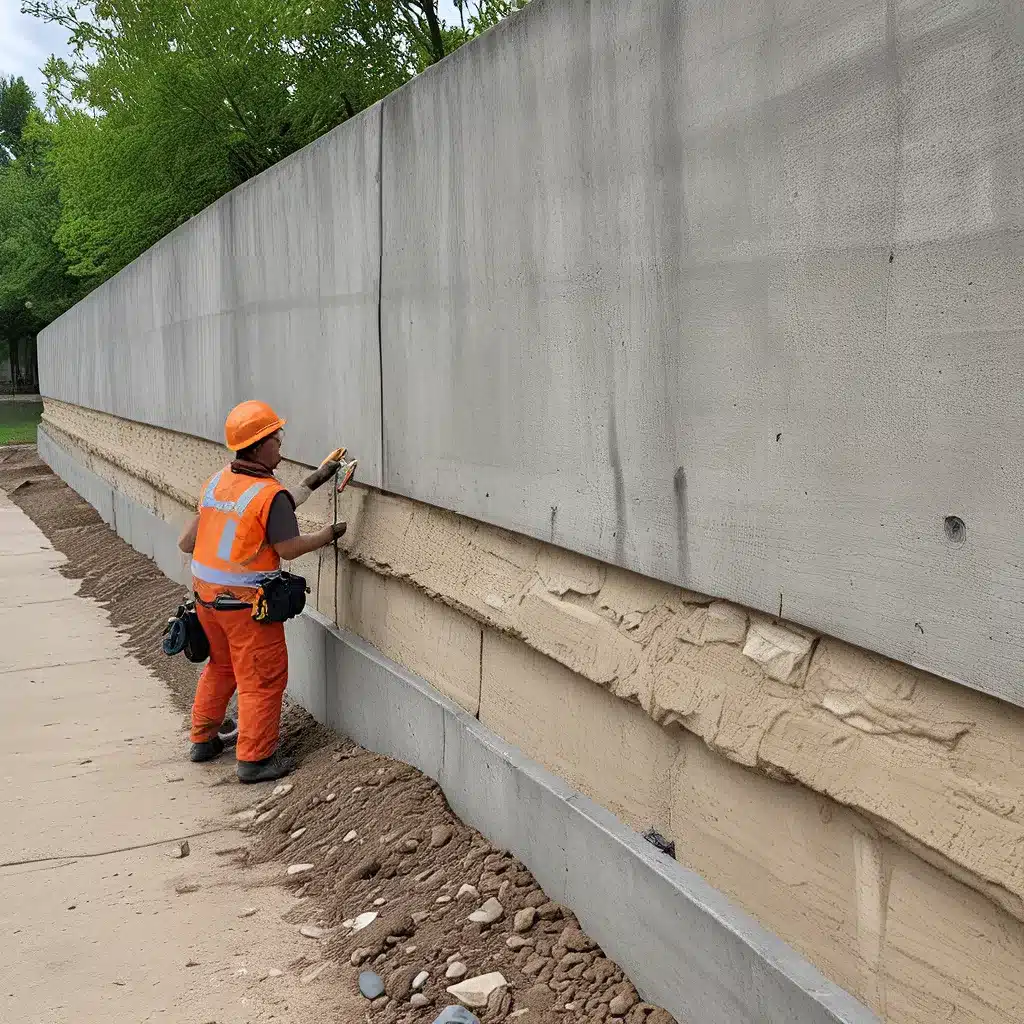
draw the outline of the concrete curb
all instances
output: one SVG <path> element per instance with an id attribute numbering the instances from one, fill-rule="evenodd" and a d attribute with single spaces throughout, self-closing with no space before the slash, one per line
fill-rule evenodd
<path id="1" fill-rule="evenodd" d="M 525 863 L 552 898 L 573 908 L 585 930 L 623 967 L 645 998 L 662 1005 L 686 1024 L 878 1024 L 875 1015 L 695 874 L 661 854 L 610 814 L 510 746 L 426 683 L 355 636 L 309 610 L 289 624 L 289 695 L 316 717 L 369 749 L 411 764 L 439 783 L 454 811 L 498 847 L 512 851 Z M 127 497 L 80 462 L 40 427 L 38 449 L 42 459 L 88 502 L 125 541 L 154 560 L 164 573 L 180 581 L 184 572 L 174 527 Z"/>

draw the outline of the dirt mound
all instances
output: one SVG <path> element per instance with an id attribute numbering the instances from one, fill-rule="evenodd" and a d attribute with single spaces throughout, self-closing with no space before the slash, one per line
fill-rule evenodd
<path id="1" fill-rule="evenodd" d="M 510 854 L 496 849 L 453 814 L 438 786 L 413 768 L 359 748 L 313 720 L 302 708 L 288 705 L 282 720 L 282 747 L 302 758 L 301 768 L 278 788 L 257 786 L 256 804 L 239 815 L 248 825 L 252 840 L 237 861 L 252 866 L 281 862 L 284 883 L 301 889 L 297 942 L 309 945 L 291 966 L 311 970 L 333 961 L 356 982 L 360 970 L 373 970 L 383 979 L 384 993 L 366 1005 L 371 1019 L 383 1022 L 428 1022 L 455 1000 L 444 990 L 459 981 L 498 971 L 506 980 L 475 1013 L 485 1022 L 502 1021 L 518 1010 L 525 1024 L 625 1021 L 629 1024 L 672 1024 L 672 1016 L 641 1001 L 630 981 L 581 930 L 571 911 L 548 900 L 527 869 Z M 61 573 L 81 582 L 80 593 L 103 603 L 133 654 L 167 684 L 184 712 L 190 705 L 199 671 L 183 659 L 163 656 L 159 644 L 164 622 L 182 597 L 181 588 L 109 530 L 93 509 L 37 459 L 34 448 L 0 449 L 0 484 L 68 559 Z M 357 931 L 350 924 L 361 915 L 377 915 Z M 288 876 L 285 866 L 308 865 Z"/>

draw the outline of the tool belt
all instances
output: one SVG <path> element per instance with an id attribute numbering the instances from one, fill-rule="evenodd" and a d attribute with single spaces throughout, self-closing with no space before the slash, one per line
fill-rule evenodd
<path id="1" fill-rule="evenodd" d="M 162 651 L 170 657 L 183 652 L 187 660 L 194 663 L 202 663 L 208 659 L 210 652 L 208 639 L 200 622 L 193 602 L 186 599 L 178 608 L 174 616 L 170 617 L 163 632 Z"/>
<path id="2" fill-rule="evenodd" d="M 282 570 L 269 576 L 259 588 L 252 606 L 252 617 L 256 622 L 275 623 L 284 622 L 301 614 L 306 604 L 306 595 L 309 591 L 305 578 Z"/>

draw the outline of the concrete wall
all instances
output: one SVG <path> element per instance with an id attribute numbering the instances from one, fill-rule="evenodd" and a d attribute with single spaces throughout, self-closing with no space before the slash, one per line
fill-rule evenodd
<path id="1" fill-rule="evenodd" d="M 641 993 L 691 1024 L 878 1024 L 878 1018 L 692 871 L 663 856 L 611 815 L 500 738 L 427 683 L 356 636 L 310 611 L 289 623 L 289 694 L 318 718 L 366 747 L 413 764 L 440 784 L 455 812 L 500 848 L 510 850 L 531 868 L 550 898 L 572 907 L 589 934 L 627 971 Z M 95 506 L 124 540 L 176 577 L 181 560 L 171 554 L 177 533 L 174 524 L 150 509 L 164 500 L 153 492 L 148 503 L 129 496 L 121 486 L 128 482 L 113 464 L 90 455 L 59 433 L 46 426 L 39 430 L 39 451 L 45 461 Z M 146 490 L 138 481 L 128 491 Z"/>
<path id="2" fill-rule="evenodd" d="M 294 564 L 313 587 L 310 604 L 325 619 L 363 638 L 527 756 L 637 830 L 653 825 L 675 841 L 679 860 L 813 962 L 824 974 L 895 1024 L 1024 1020 L 1024 979 L 1008 966 L 1024 954 L 1024 710 L 807 630 L 401 497 L 354 485 L 339 500 L 339 515 L 350 523 L 340 554 L 312 555 Z M 184 572 L 184 556 L 152 541 L 164 531 L 172 541 L 224 452 L 214 444 L 49 400 L 40 439 L 49 463 L 104 510 L 120 532 L 177 578 Z M 375 705 L 359 711 L 357 699 L 318 691 L 296 676 L 301 698 L 315 713 L 397 744 Z M 332 520 L 332 502 L 321 492 L 299 509 L 301 526 L 309 532 Z M 295 663 L 320 665 L 325 650 L 315 636 L 297 630 L 290 639 Z M 418 738 L 426 720 L 404 731 L 404 759 L 426 758 Z M 286 462 L 279 472 L 291 484 L 306 470 Z M 523 810 L 501 805 L 517 822 Z M 474 774 L 461 782 L 472 797 Z"/>
<path id="3" fill-rule="evenodd" d="M 380 245 L 379 140 L 380 108 L 362 115 L 224 197 L 164 239 L 46 329 L 38 342 L 42 393 L 138 421 L 223 442 L 224 415 L 235 403 L 257 395 L 282 409 L 289 418 L 288 445 L 297 456 L 315 464 L 342 439 L 360 459 L 360 479 L 381 483 L 380 373 L 377 337 Z"/>
<path id="4" fill-rule="evenodd" d="M 681 4 L 675 0 L 534 0 L 527 9 L 367 112 L 223 199 L 158 245 L 43 332 L 40 359 L 44 395 L 144 422 L 214 439 L 232 402 L 256 394 L 282 406 L 292 419 L 291 451 L 309 463 L 340 441 L 360 456 L 364 481 L 656 577 L 785 617 L 1017 703 L 1024 703 L 1020 500 L 1024 474 L 1024 241 L 1022 13 L 1013 0 L 864 0 Z"/>

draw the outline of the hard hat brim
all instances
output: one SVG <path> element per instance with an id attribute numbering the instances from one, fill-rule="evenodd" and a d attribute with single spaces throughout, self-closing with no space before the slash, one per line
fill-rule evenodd
<path id="1" fill-rule="evenodd" d="M 279 418 L 270 424 L 266 425 L 261 429 L 245 439 L 244 443 L 239 443 L 235 445 L 227 445 L 229 451 L 237 452 L 255 445 L 286 425 L 287 421 L 285 418 Z"/>

